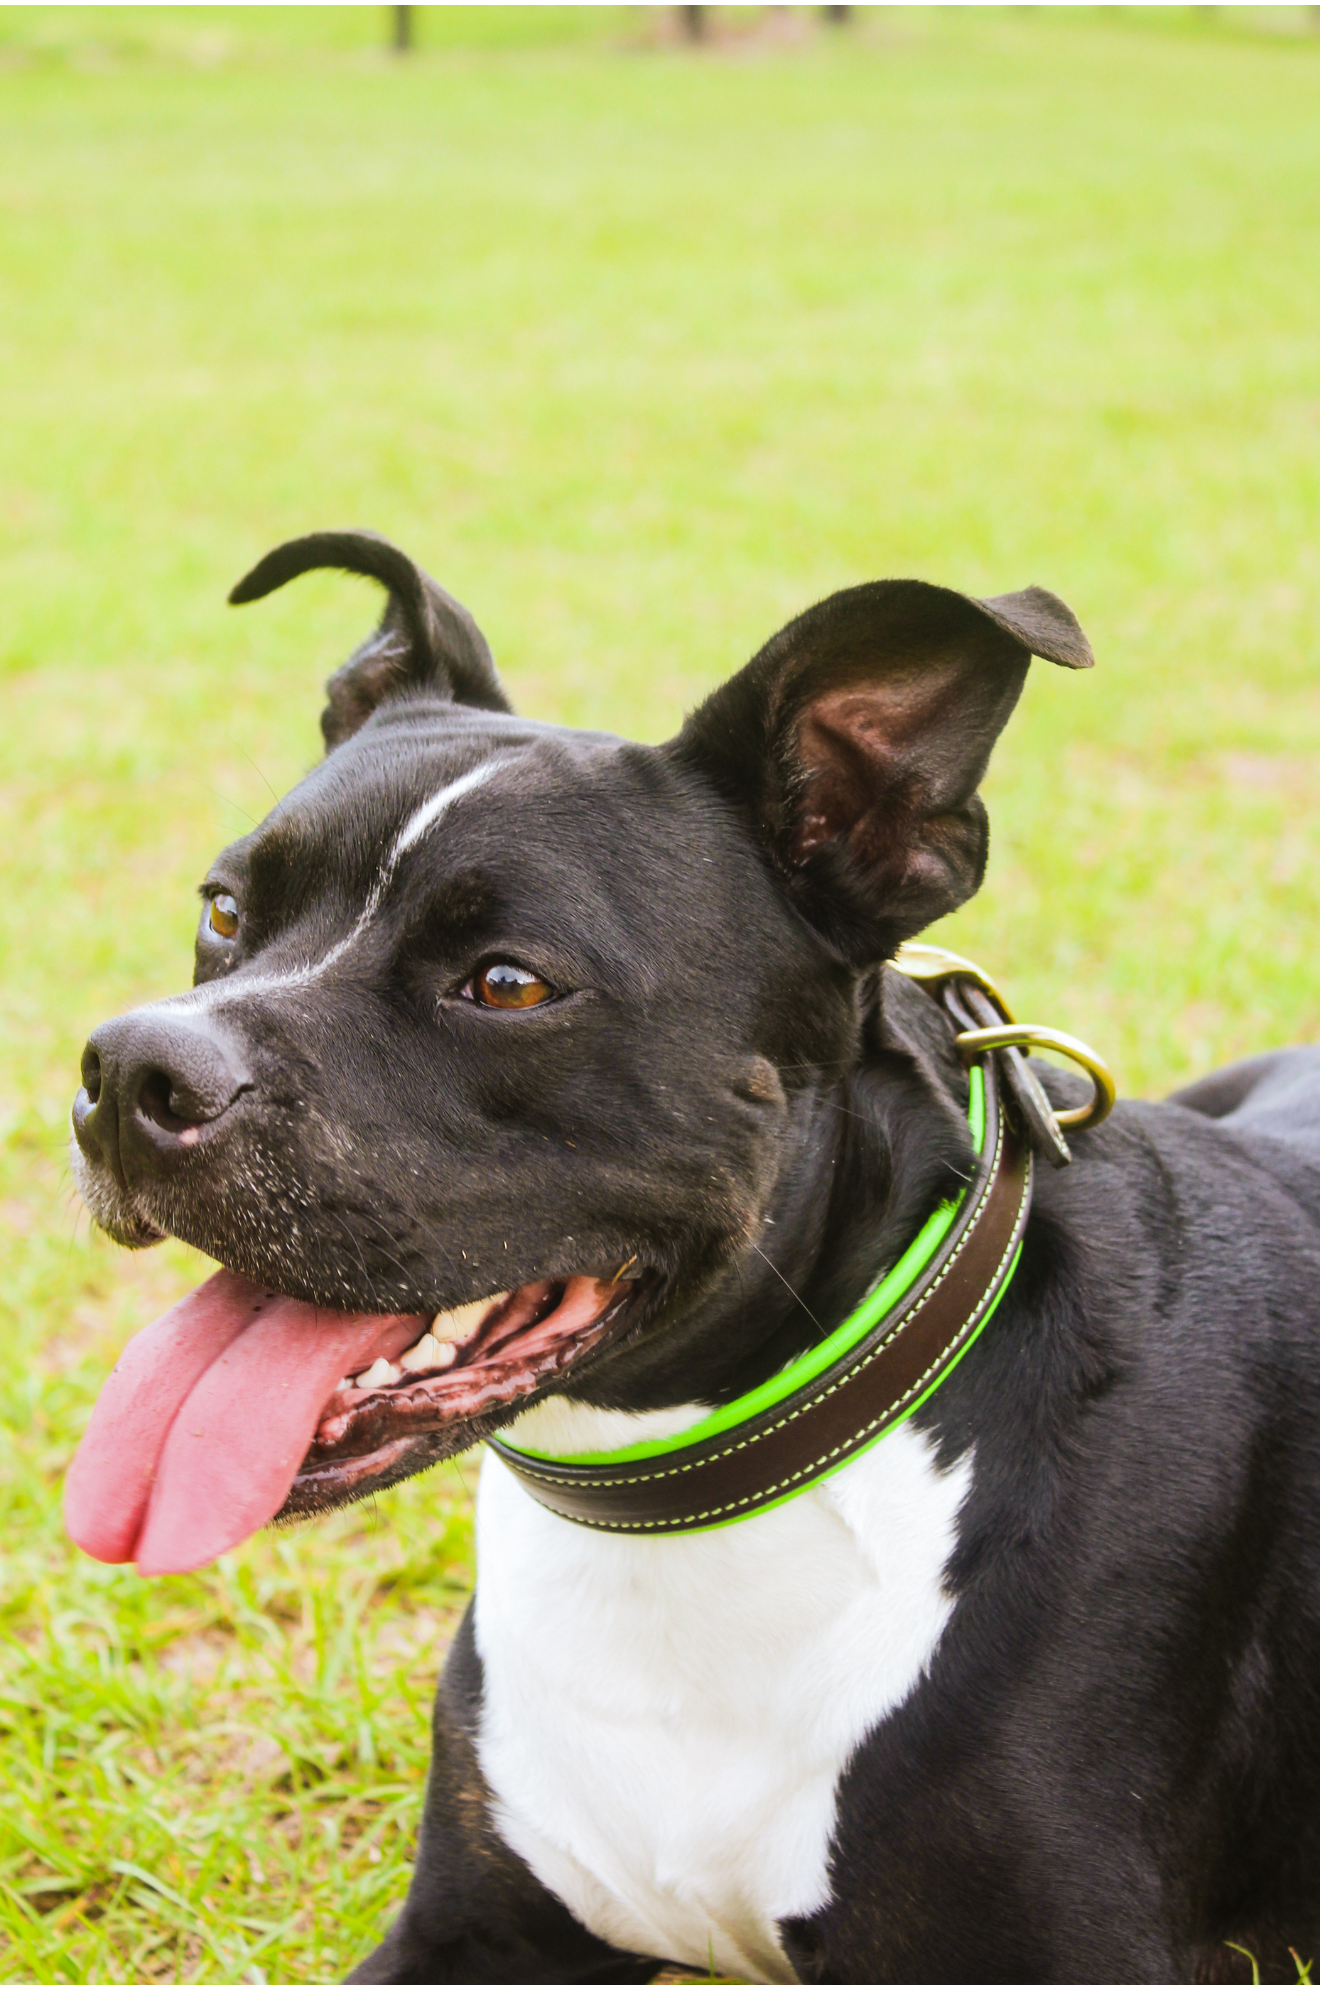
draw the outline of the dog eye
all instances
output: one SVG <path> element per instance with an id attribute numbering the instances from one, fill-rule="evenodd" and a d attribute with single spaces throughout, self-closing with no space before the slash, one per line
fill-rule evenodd
<path id="1" fill-rule="evenodd" d="M 532 972 L 509 962 L 496 962 L 487 967 L 468 984 L 472 999 L 481 1005 L 507 1009 L 520 1009 L 535 1006 L 551 998 L 553 991 L 547 983 Z"/>
<path id="2" fill-rule="evenodd" d="M 205 923 L 211 932 L 225 940 L 233 939 L 237 934 L 239 927 L 239 917 L 236 901 L 229 893 L 219 893 L 208 901 Z"/>

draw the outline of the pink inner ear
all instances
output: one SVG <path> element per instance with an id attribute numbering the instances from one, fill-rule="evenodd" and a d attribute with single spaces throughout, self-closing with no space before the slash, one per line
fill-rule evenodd
<path id="1" fill-rule="evenodd" d="M 818 848 L 841 842 L 867 879 L 869 896 L 888 900 L 894 915 L 925 920 L 961 901 L 976 884 L 983 859 L 984 816 L 964 789 L 968 772 L 956 732 L 950 728 L 958 686 L 958 668 L 926 665 L 876 684 L 842 686 L 812 699 L 798 720 L 797 759 L 806 778 L 791 846 L 792 860 L 803 864 Z"/>
<path id="2" fill-rule="evenodd" d="M 908 750 L 930 722 L 937 702 L 928 676 L 920 683 L 912 680 L 876 686 L 842 688 L 817 697 L 804 710 L 797 729 L 797 760 L 808 780 L 794 838 L 794 855 L 800 862 L 825 843 L 846 839 L 869 866 L 904 868 L 903 847 L 917 831 L 917 774 L 902 767 Z"/>

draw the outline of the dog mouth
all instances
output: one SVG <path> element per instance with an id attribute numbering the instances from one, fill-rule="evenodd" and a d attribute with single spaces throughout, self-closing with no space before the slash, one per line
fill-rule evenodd
<path id="1" fill-rule="evenodd" d="M 518 1402 L 615 1333 L 641 1296 L 644 1279 L 582 1276 L 538 1282 L 436 1315 L 424 1332 L 393 1360 L 379 1354 L 368 1370 L 342 1378 L 326 1405 L 278 1520 L 321 1511 L 376 1488 L 466 1446 L 434 1441 Z"/>
<path id="2" fill-rule="evenodd" d="M 325 1510 L 402 1478 L 479 1440 L 517 1404 L 624 1329 L 649 1283 L 626 1266 L 610 1278 L 584 1273 L 537 1281 L 433 1315 L 342 1314 L 282 1295 L 223 1269 L 130 1342 L 104 1386 L 65 1482 L 65 1523 L 75 1543 L 100 1561 L 135 1561 L 141 1574 L 183 1572 L 204 1566 L 269 1522 Z"/>

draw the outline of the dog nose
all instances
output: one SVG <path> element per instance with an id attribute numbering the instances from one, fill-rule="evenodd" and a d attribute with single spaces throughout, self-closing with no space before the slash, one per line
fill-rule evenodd
<path id="1" fill-rule="evenodd" d="M 158 1173 L 199 1141 L 201 1128 L 220 1118 L 252 1083 L 234 1049 L 204 1018 L 160 1017 L 147 1010 L 134 1012 L 100 1026 L 89 1039 L 82 1056 L 82 1087 L 74 1102 L 72 1127 L 87 1158 L 108 1165 L 122 1185 L 130 1172 Z"/>

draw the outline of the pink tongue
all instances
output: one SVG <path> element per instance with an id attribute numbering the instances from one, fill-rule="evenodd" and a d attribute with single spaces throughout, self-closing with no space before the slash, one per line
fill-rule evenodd
<path id="1" fill-rule="evenodd" d="M 65 1483 L 65 1522 L 71 1537 L 90 1554 L 103 1561 L 136 1560 L 141 1574 L 194 1570 L 236 1545 L 273 1517 L 283 1503 L 339 1377 L 362 1369 L 381 1353 L 390 1360 L 416 1339 L 426 1324 L 416 1316 L 340 1314 L 276 1295 L 228 1271 L 221 1271 L 131 1341 L 105 1385 Z"/>

